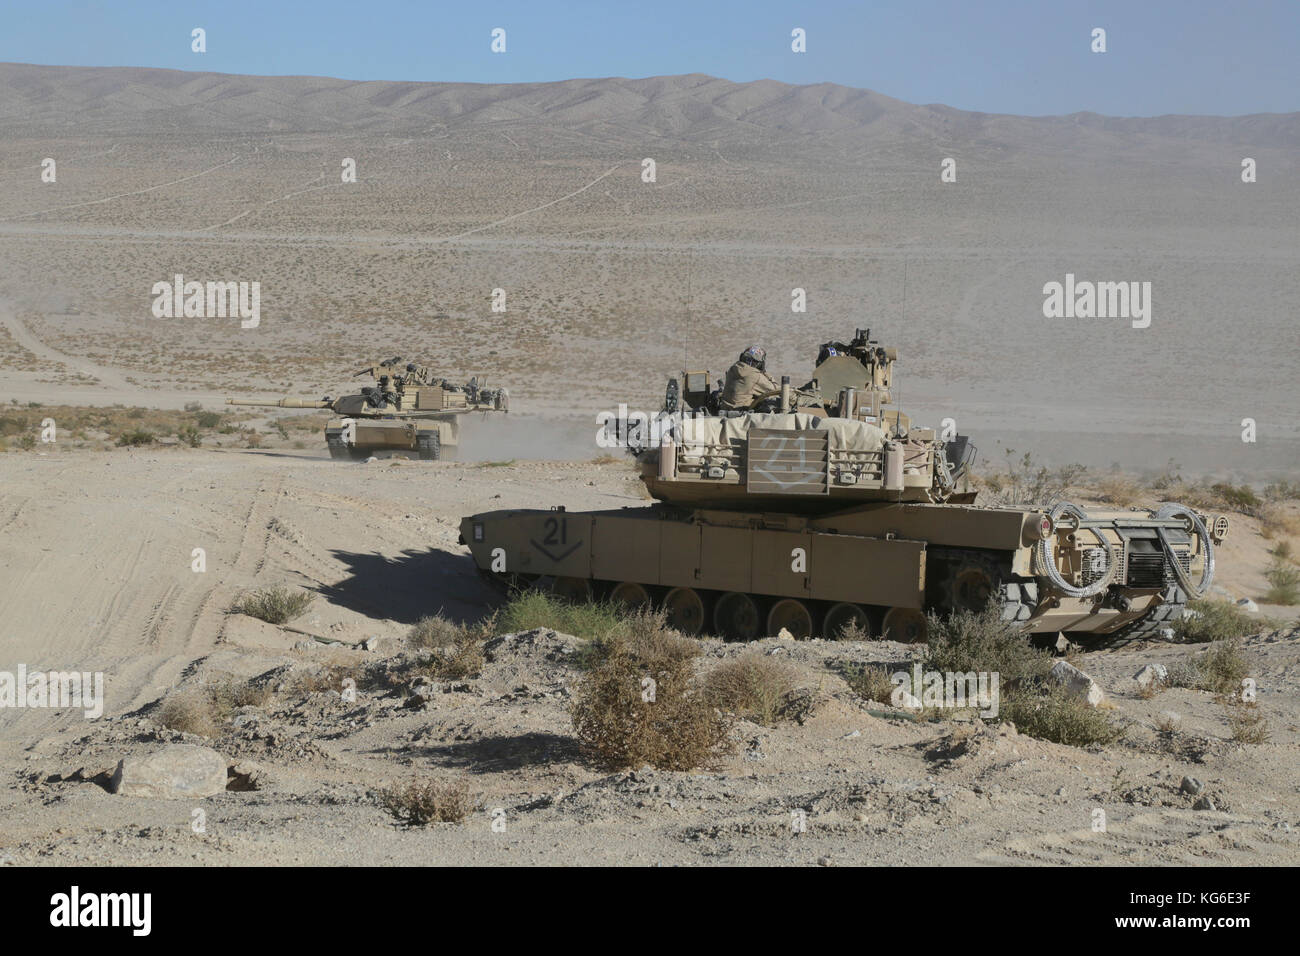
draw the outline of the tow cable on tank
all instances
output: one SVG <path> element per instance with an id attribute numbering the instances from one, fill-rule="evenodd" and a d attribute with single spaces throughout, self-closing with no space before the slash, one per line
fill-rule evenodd
<path id="1" fill-rule="evenodd" d="M 1193 583 L 1175 553 L 1164 528 L 1157 527 L 1157 534 L 1167 561 L 1180 585 L 1191 598 L 1198 598 L 1207 592 L 1213 579 L 1215 564 L 1213 540 L 1206 526 L 1195 512 L 1183 505 L 1167 502 L 1153 515 L 1156 520 L 1182 517 L 1188 520 L 1201 543 L 1205 556 L 1205 566 L 1199 583 Z M 1094 596 L 1109 586 L 1116 570 L 1116 561 L 1110 547 L 1098 528 L 1089 527 L 1106 557 L 1106 569 L 1097 580 L 1083 587 L 1076 587 L 1066 582 L 1058 570 L 1049 550 L 1050 538 L 1040 541 L 1038 547 L 1039 562 L 1045 575 L 1054 586 L 1070 597 L 1081 598 Z M 1085 510 L 1073 502 L 1061 502 L 1051 510 L 1050 518 L 1054 527 L 1062 515 L 1073 516 L 1080 530 L 1089 519 Z"/>
<path id="2" fill-rule="evenodd" d="M 1208 591 L 1213 579 L 1215 568 L 1215 558 L 1212 538 L 1208 530 L 1198 515 L 1186 506 L 1174 503 L 1166 503 L 1156 512 L 1155 517 L 1161 519 L 1182 516 L 1190 520 L 1194 530 L 1201 542 L 1205 556 L 1204 570 L 1199 585 L 1194 585 L 1178 560 L 1168 539 L 1164 528 L 1158 528 L 1157 532 L 1167 560 L 1172 567 L 1181 586 L 1193 598 L 1199 598 Z"/>
<path id="3" fill-rule="evenodd" d="M 1072 598 L 1084 598 L 1094 596 L 1107 588 L 1115 574 L 1116 566 L 1115 558 L 1107 541 L 1097 528 L 1089 528 L 1098 541 L 1106 557 L 1106 565 L 1104 573 L 1094 582 L 1083 587 L 1076 587 L 1066 582 L 1057 569 L 1049 551 L 1050 536 L 1041 540 L 1038 545 L 1040 564 L 1045 574 L 1054 586 Z M 1051 526 L 1056 527 L 1059 518 L 1066 513 L 1074 516 L 1080 527 L 1089 520 L 1086 512 L 1079 506 L 1071 502 L 1059 502 L 1050 513 Z"/>

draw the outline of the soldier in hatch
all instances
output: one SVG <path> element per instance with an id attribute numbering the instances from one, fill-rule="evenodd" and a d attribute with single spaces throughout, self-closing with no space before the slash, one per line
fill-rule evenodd
<path id="1" fill-rule="evenodd" d="M 718 406 L 724 410 L 748 410 L 764 399 L 780 392 L 780 386 L 767 375 L 765 369 L 765 350 L 757 346 L 749 346 L 728 370 Z"/>

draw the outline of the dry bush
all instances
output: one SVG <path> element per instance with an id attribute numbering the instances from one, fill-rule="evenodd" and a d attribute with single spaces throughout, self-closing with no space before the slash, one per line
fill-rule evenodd
<path id="1" fill-rule="evenodd" d="M 312 596 L 305 592 L 293 592 L 281 584 L 246 594 L 231 608 L 231 613 L 241 613 L 277 625 L 284 624 L 303 614 L 312 601 Z"/>
<path id="2" fill-rule="evenodd" d="M 948 616 L 928 615 L 927 651 L 923 669 L 966 673 L 972 671 L 998 673 L 1003 684 L 1012 679 L 1034 679 L 1044 677 L 1053 662 L 1048 652 L 1034 648 L 1029 639 L 1016 625 L 1002 620 L 1000 610 L 994 602 L 987 607 L 981 611 L 960 610 Z"/>
<path id="3" fill-rule="evenodd" d="M 1118 740 L 1126 732 L 1124 727 L 1112 721 L 1104 711 L 1089 706 L 1086 702 L 1058 689 L 1046 693 L 1028 692 L 1020 690 L 1003 694 L 998 718 L 1012 722 L 1021 734 L 1065 745 L 1078 747 L 1105 746 Z"/>
<path id="4" fill-rule="evenodd" d="M 230 678 L 223 678 L 195 687 L 188 688 L 167 697 L 158 710 L 157 720 L 165 728 L 215 738 L 237 708 L 245 706 L 264 706 L 271 697 L 269 688 L 254 685 L 247 681 Z"/>
<path id="5" fill-rule="evenodd" d="M 1272 501 L 1284 501 L 1300 499 L 1300 482 L 1294 482 L 1283 480 L 1268 485 L 1264 490 L 1265 498 Z"/>
<path id="6" fill-rule="evenodd" d="M 1227 717 L 1232 739 L 1241 743 L 1254 744 L 1262 744 L 1268 741 L 1271 736 L 1267 721 L 1255 701 L 1244 701 L 1235 696 L 1226 699 L 1223 703 L 1227 710 Z"/>
<path id="7" fill-rule="evenodd" d="M 461 625 L 437 614 L 421 618 L 407 635 L 407 641 L 413 648 L 432 652 L 423 669 L 432 679 L 445 681 L 459 680 L 478 675 L 486 663 L 482 646 L 497 630 L 497 614 L 492 615 L 473 625 Z"/>
<path id="8" fill-rule="evenodd" d="M 860 625 L 855 621 L 850 621 L 849 623 L 841 627 L 834 638 L 839 641 L 867 641 L 872 639 L 869 629 Z"/>
<path id="9" fill-rule="evenodd" d="M 613 768 L 639 767 L 648 764 L 656 768 L 683 771 L 714 763 L 729 750 L 730 720 L 719 712 L 694 683 L 692 662 L 701 653 L 697 643 L 659 626 L 645 625 L 631 636 L 621 635 L 593 644 L 589 668 L 578 684 L 570 711 L 577 737 L 598 761 Z"/>
<path id="10" fill-rule="evenodd" d="M 1153 699 L 1169 687 L 1167 676 L 1166 678 L 1154 678 L 1147 683 L 1139 686 L 1138 690 L 1138 694 L 1141 699 L 1148 700 Z"/>
<path id="11" fill-rule="evenodd" d="M 1014 450 L 1005 448 L 1006 468 L 1005 473 L 989 473 L 981 482 L 989 493 L 987 503 L 1000 506 L 1052 505 L 1066 497 L 1069 490 L 1077 485 L 1086 473 L 1086 468 L 1080 464 L 1069 464 L 1052 469 L 1036 464 L 1030 452 L 1017 459 Z"/>
<path id="12" fill-rule="evenodd" d="M 471 632 L 465 632 L 457 641 L 448 647 L 440 648 L 434 652 L 427 669 L 432 679 L 445 681 L 458 680 L 478 676 L 481 672 L 486 662 L 483 650 L 483 642 Z"/>
<path id="13" fill-rule="evenodd" d="M 1275 501 L 1267 501 L 1260 510 L 1260 533 L 1265 540 L 1286 539 L 1300 536 L 1300 517 L 1293 509 Z"/>
<path id="14" fill-rule="evenodd" d="M 416 780 L 387 789 L 381 796 L 384 807 L 396 817 L 412 825 L 426 825 L 430 823 L 462 823 L 477 806 L 477 801 L 471 795 L 468 784 L 459 777 L 445 779 L 435 778 Z"/>
<path id="15" fill-rule="evenodd" d="M 342 692 L 344 688 L 344 681 L 350 679 L 356 684 L 360 684 L 361 672 L 357 665 L 341 660 L 326 661 L 318 668 L 308 668 L 294 673 L 286 683 L 285 690 L 292 694 L 301 695 L 331 691 Z"/>
<path id="16" fill-rule="evenodd" d="M 1190 643 L 1203 643 L 1240 638 L 1257 632 L 1267 625 L 1267 620 L 1250 614 L 1228 601 L 1214 600 L 1196 600 L 1189 603 L 1188 608 L 1193 614 L 1185 614 L 1173 623 L 1173 629 L 1177 639 Z"/>
<path id="17" fill-rule="evenodd" d="M 134 429 L 119 434 L 116 440 L 116 444 L 121 447 L 135 447 L 154 443 L 155 439 L 155 435 L 147 430 L 141 429 Z"/>
<path id="18" fill-rule="evenodd" d="M 440 613 L 423 617 L 412 627 L 406 638 L 408 644 L 415 649 L 426 650 L 451 646 L 461 637 L 465 630 L 463 626 L 445 617 Z"/>
<path id="19" fill-rule="evenodd" d="M 781 718 L 790 694 L 795 690 L 798 672 L 792 665 L 759 653 L 750 653 L 721 663 L 710 671 L 704 681 L 703 690 L 705 699 L 721 710 L 734 713 L 747 720 L 768 726 L 776 724 Z"/>
<path id="20" fill-rule="evenodd" d="M 1207 485 L 1199 484 L 1186 488 L 1181 499 L 1199 510 L 1210 511 L 1226 511 L 1239 513 L 1254 517 L 1261 517 L 1264 502 L 1248 484 L 1234 485 L 1230 482 L 1218 482 Z"/>
<path id="21" fill-rule="evenodd" d="M 1290 606 L 1300 603 L 1300 570 L 1292 564 L 1292 551 L 1289 541 L 1281 541 L 1270 551 L 1274 559 L 1263 574 L 1270 587 L 1261 597 L 1267 603 Z"/>
<path id="22" fill-rule="evenodd" d="M 591 640 L 601 640 L 620 634 L 627 634 L 627 620 L 637 614 L 621 604 L 606 601 L 596 602 L 568 602 L 542 590 L 526 590 L 513 595 L 500 614 L 500 623 L 503 633 L 514 633 L 540 628 L 545 628 Z"/>
<path id="23" fill-rule="evenodd" d="M 1208 691 L 1219 694 L 1233 694 L 1241 690 L 1241 682 L 1249 673 L 1249 667 L 1242 650 L 1240 640 L 1236 638 L 1226 638 L 1213 641 L 1207 650 L 1198 655 L 1189 656 L 1168 669 L 1167 685 L 1171 686 Z"/>
<path id="24" fill-rule="evenodd" d="M 1156 722 L 1156 728 L 1160 733 L 1170 735 L 1175 733 L 1181 728 L 1181 720 L 1177 715 L 1170 713 L 1158 715 Z"/>
<path id="25" fill-rule="evenodd" d="M 1116 473 L 1099 478 L 1092 483 L 1091 489 L 1097 500 L 1121 507 L 1127 507 L 1133 504 L 1141 496 L 1141 490 L 1136 481 L 1127 475 Z"/>
<path id="26" fill-rule="evenodd" d="M 849 665 L 842 669 L 841 674 L 852 691 L 865 699 L 885 704 L 890 703 L 894 685 L 886 668 L 880 665 Z"/>

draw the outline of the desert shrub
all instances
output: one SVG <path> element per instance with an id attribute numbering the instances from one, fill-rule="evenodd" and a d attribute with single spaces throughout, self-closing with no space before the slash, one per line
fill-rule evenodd
<path id="1" fill-rule="evenodd" d="M 155 440 L 155 435 L 147 430 L 141 429 L 133 429 L 133 430 L 121 433 L 117 437 L 116 444 L 120 447 L 134 447 L 142 445 L 152 444 Z"/>
<path id="2" fill-rule="evenodd" d="M 483 642 L 474 632 L 466 630 L 451 645 L 436 649 L 429 662 L 428 671 L 431 677 L 440 680 L 459 680 L 479 675 L 486 662 L 483 650 Z"/>
<path id="3" fill-rule="evenodd" d="M 547 628 L 586 639 L 599 640 L 627 632 L 627 619 L 636 615 L 625 606 L 612 602 L 567 602 L 549 593 L 537 589 L 515 593 L 500 613 L 499 622 L 503 633 L 512 633 L 539 628 Z"/>
<path id="4" fill-rule="evenodd" d="M 867 641 L 873 638 L 868 628 L 858 624 L 855 620 L 850 622 L 842 626 L 834 636 L 834 640 L 847 642 L 854 641 Z"/>
<path id="5" fill-rule="evenodd" d="M 772 726 L 780 720 L 789 696 L 796 688 L 797 670 L 788 663 L 760 653 L 749 653 L 722 663 L 710 671 L 704 680 L 703 691 L 705 699 L 721 710 L 731 712 L 756 723 Z"/>
<path id="6" fill-rule="evenodd" d="M 245 447 L 252 449 L 262 448 L 263 438 L 261 434 L 254 429 L 249 428 L 242 430 L 242 436 L 245 441 Z"/>
<path id="7" fill-rule="evenodd" d="M 126 413 L 126 417 L 134 420 L 138 420 L 144 418 L 146 414 L 146 409 L 139 407 L 132 407 Z"/>
<path id="8" fill-rule="evenodd" d="M 186 425 L 177 430 L 177 437 L 191 447 L 199 447 L 201 443 L 201 435 L 199 431 L 196 427 L 190 425 Z"/>
<path id="9" fill-rule="evenodd" d="M 1177 732 L 1181 726 L 1181 718 L 1176 714 L 1167 712 L 1159 715 L 1156 720 L 1155 725 L 1157 731 L 1163 734 L 1171 735 Z"/>
<path id="10" fill-rule="evenodd" d="M 865 699 L 882 703 L 890 703 L 894 685 L 886 668 L 880 665 L 863 665 L 851 664 L 841 668 L 841 674 L 852 691 Z"/>
<path id="11" fill-rule="evenodd" d="M 272 422 L 273 427 L 282 439 L 287 441 L 290 437 L 288 432 L 283 423 L 277 420 Z"/>
<path id="12" fill-rule="evenodd" d="M 1269 484 L 1264 490 L 1264 497 L 1269 500 L 1276 501 L 1282 501 L 1300 499 L 1300 482 L 1292 482 L 1284 480 Z"/>
<path id="13" fill-rule="evenodd" d="M 1028 637 L 1013 623 L 1002 621 L 998 605 L 991 603 L 981 611 L 960 610 L 949 616 L 928 615 L 928 647 L 923 667 L 928 670 L 963 672 L 975 671 L 998 672 L 1003 683 L 1014 678 L 1037 678 L 1045 675 L 1052 663 L 1049 653 L 1033 647 Z"/>
<path id="14" fill-rule="evenodd" d="M 1137 500 L 1141 492 L 1136 482 L 1128 476 L 1121 474 L 1111 474 L 1096 480 L 1093 484 L 1093 491 L 1099 501 L 1123 507 L 1127 507 Z"/>
<path id="15" fill-rule="evenodd" d="M 1104 746 L 1117 741 L 1125 732 L 1124 727 L 1112 721 L 1106 712 L 1092 707 L 1082 700 L 1057 689 L 1045 693 L 1021 690 L 1003 694 L 1000 704 L 999 718 L 1013 722 L 1019 733 L 1065 745 L 1079 747 Z"/>
<path id="16" fill-rule="evenodd" d="M 1177 639 L 1191 643 L 1205 643 L 1238 638 L 1257 632 L 1264 623 L 1259 617 L 1249 614 L 1231 602 L 1218 600 L 1201 599 L 1190 602 L 1187 609 L 1193 614 L 1185 614 L 1173 623 L 1173 630 Z"/>
<path id="17" fill-rule="evenodd" d="M 1065 497 L 1067 491 L 1085 475 L 1086 469 L 1082 464 L 1071 464 L 1052 469 L 1036 464 L 1030 452 L 1017 459 L 1013 449 L 1005 449 L 1007 466 L 1005 474 L 997 475 L 990 474 L 985 480 L 985 484 L 992 492 L 993 503 L 1008 506 L 1037 505 L 1051 505 Z"/>
<path id="18" fill-rule="evenodd" d="M 263 706 L 271 697 L 270 690 L 236 678 L 223 678 L 169 695 L 158 709 L 158 722 L 169 729 L 211 737 L 217 736 L 236 708 L 244 706 Z"/>
<path id="19" fill-rule="evenodd" d="M 201 403 L 197 402 L 184 403 L 184 410 L 191 413 L 200 411 L 202 407 Z"/>
<path id="20" fill-rule="evenodd" d="M 1260 533 L 1264 539 L 1269 540 L 1280 538 L 1284 539 L 1300 535 L 1300 517 L 1286 504 L 1271 500 L 1266 502 L 1259 511 Z"/>
<path id="21" fill-rule="evenodd" d="M 692 661 L 701 652 L 697 643 L 662 628 L 644 627 L 632 636 L 619 635 L 594 643 L 590 666 L 578 683 L 570 712 L 576 735 L 596 761 L 614 768 L 639 767 L 647 764 L 662 769 L 683 771 L 713 763 L 729 750 L 730 720 L 718 711 L 694 683 Z"/>
<path id="22" fill-rule="evenodd" d="M 36 439 L 34 435 L 29 432 L 25 432 L 18 437 L 18 444 L 21 449 L 30 451 L 36 446 Z"/>
<path id="23" fill-rule="evenodd" d="M 459 680 L 479 674 L 485 663 L 483 644 L 497 632 L 497 614 L 492 615 L 473 625 L 459 624 L 439 614 L 422 617 L 407 634 L 407 643 L 415 649 L 432 652 L 423 669 L 435 680 Z"/>
<path id="24" fill-rule="evenodd" d="M 1271 736 L 1266 718 L 1262 714 L 1256 701 L 1243 701 L 1238 697 L 1231 697 L 1224 701 L 1227 711 L 1227 719 L 1232 739 L 1241 743 L 1260 744 L 1267 742 Z"/>
<path id="25" fill-rule="evenodd" d="M 1188 657 L 1169 668 L 1166 682 L 1169 686 L 1208 691 L 1220 694 L 1233 694 L 1240 690 L 1242 680 L 1249 675 L 1249 667 L 1242 650 L 1240 640 L 1236 638 L 1226 638 L 1213 641 L 1205 651 Z"/>
<path id="26" fill-rule="evenodd" d="M 241 613 L 277 625 L 284 624 L 303 614 L 312 601 L 312 596 L 306 592 L 295 592 L 282 585 L 277 585 L 245 594 L 231 609 L 231 613 Z"/>
<path id="27" fill-rule="evenodd" d="M 362 669 L 345 660 L 337 659 L 324 662 L 318 667 L 306 668 L 295 672 L 285 683 L 285 689 L 289 694 L 302 695 L 331 691 L 342 692 L 344 688 L 344 681 L 350 679 L 356 684 L 361 683 Z"/>
<path id="28" fill-rule="evenodd" d="M 1300 570 L 1290 563 L 1290 546 L 1288 542 L 1282 542 L 1273 549 L 1274 560 L 1264 572 L 1264 577 L 1270 586 L 1263 596 L 1263 600 L 1268 603 L 1288 606 L 1300 603 Z"/>
<path id="29" fill-rule="evenodd" d="M 1180 488 L 1181 498 L 1193 506 L 1203 510 L 1236 512 L 1259 518 L 1264 502 L 1249 485 L 1235 485 L 1229 482 L 1217 482 L 1209 485 L 1198 484 L 1188 488 Z"/>
<path id="30" fill-rule="evenodd" d="M 219 413 L 211 411 L 197 411 L 194 416 L 195 423 L 199 428 L 212 430 L 217 429 L 222 425 L 223 420 L 223 416 Z"/>
<path id="31" fill-rule="evenodd" d="M 477 801 L 472 797 L 467 783 L 462 778 L 436 779 L 414 780 L 382 791 L 381 799 L 384 807 L 397 818 L 413 825 L 426 825 L 432 823 L 462 823 L 477 806 Z"/>
<path id="32" fill-rule="evenodd" d="M 445 617 L 440 613 L 423 617 L 413 626 L 406 639 L 408 644 L 417 649 L 429 649 L 446 647 L 455 643 L 465 630 L 463 626 Z"/>

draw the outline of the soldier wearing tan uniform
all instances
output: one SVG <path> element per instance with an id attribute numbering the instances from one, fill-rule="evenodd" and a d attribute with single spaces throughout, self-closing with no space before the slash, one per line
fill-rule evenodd
<path id="1" fill-rule="evenodd" d="M 764 398 L 780 392 L 780 386 L 765 372 L 765 350 L 755 345 L 745 350 L 727 372 L 722 393 L 719 399 L 719 408 L 726 410 L 747 410 Z"/>

